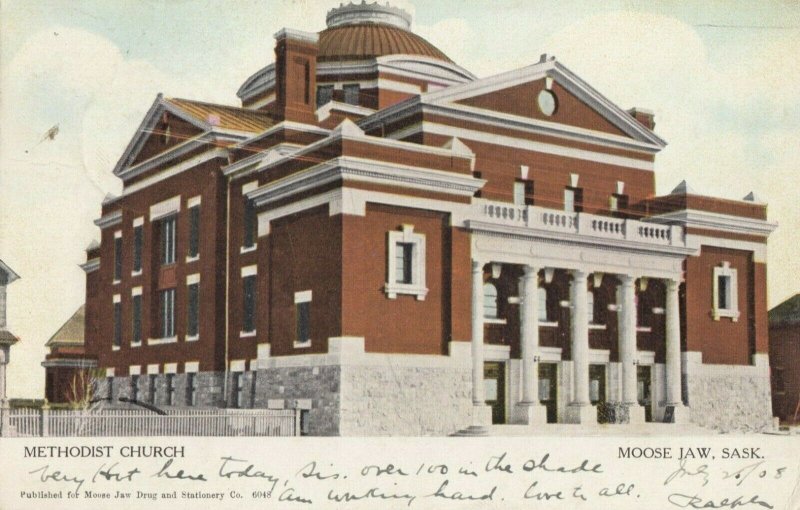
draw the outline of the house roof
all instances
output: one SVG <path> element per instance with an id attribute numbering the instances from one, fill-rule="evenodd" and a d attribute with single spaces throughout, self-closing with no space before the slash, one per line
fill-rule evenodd
<path id="1" fill-rule="evenodd" d="M 10 267 L 1 260 L 0 261 L 0 284 L 3 284 L 7 285 L 20 278 Z"/>
<path id="2" fill-rule="evenodd" d="M 274 124 L 273 118 L 266 112 L 230 106 L 177 98 L 164 98 L 165 101 L 175 106 L 199 122 L 206 124 L 210 127 L 255 133 L 261 132 Z"/>
<path id="3" fill-rule="evenodd" d="M 83 303 L 77 310 L 56 332 L 47 342 L 44 346 L 49 347 L 63 346 L 70 345 L 75 346 L 84 344 L 85 307 Z"/>
<path id="4" fill-rule="evenodd" d="M 768 311 L 769 327 L 778 327 L 796 324 L 800 324 L 800 292 L 792 297 L 786 300 Z"/>

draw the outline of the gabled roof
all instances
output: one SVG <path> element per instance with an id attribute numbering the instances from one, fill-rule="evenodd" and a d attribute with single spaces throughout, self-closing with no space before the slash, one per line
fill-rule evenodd
<path id="1" fill-rule="evenodd" d="M 20 278 L 12 269 L 1 260 L 0 261 L 0 282 L 3 278 L 3 272 L 5 275 L 5 280 L 4 284 L 9 284 L 16 280 Z"/>
<path id="2" fill-rule="evenodd" d="M 467 98 L 483 95 L 516 86 L 521 84 L 546 78 L 551 78 L 580 100 L 588 105 L 604 118 L 633 139 L 663 148 L 667 142 L 641 124 L 630 114 L 612 102 L 586 82 L 553 58 L 543 54 L 539 62 L 522 68 L 466 83 L 427 93 L 421 96 L 421 102 L 425 104 L 441 105 L 452 104 Z"/>
<path id="3" fill-rule="evenodd" d="M 768 315 L 769 323 L 770 327 L 776 327 L 796 324 L 800 324 L 800 294 L 797 294 L 786 300 L 780 304 L 769 310 Z"/>
<path id="4" fill-rule="evenodd" d="M 114 169 L 113 173 L 118 176 L 133 162 L 159 121 L 164 112 L 168 112 L 197 127 L 203 134 L 210 133 L 224 134 L 244 137 L 261 132 L 275 124 L 274 119 L 266 112 L 246 109 L 238 107 L 203 102 L 178 98 L 166 98 L 159 94 L 151 106 L 126 149 Z"/>
<path id="5" fill-rule="evenodd" d="M 77 310 L 56 332 L 45 344 L 46 347 L 52 347 L 69 345 L 74 346 L 84 345 L 85 304 L 83 304 Z"/>

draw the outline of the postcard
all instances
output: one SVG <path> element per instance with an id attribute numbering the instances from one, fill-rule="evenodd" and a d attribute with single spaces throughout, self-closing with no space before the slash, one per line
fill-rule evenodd
<path id="1" fill-rule="evenodd" d="M 2 0 L 0 12 L 0 508 L 485 508 L 800 508 L 800 265 L 792 254 L 800 242 L 796 166 L 800 111 L 800 7 L 790 3 L 599 2 L 254 0 L 110 3 L 93 0 Z"/>

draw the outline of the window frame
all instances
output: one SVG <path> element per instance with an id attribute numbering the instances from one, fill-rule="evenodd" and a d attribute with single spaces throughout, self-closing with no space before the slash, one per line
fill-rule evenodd
<path id="1" fill-rule="evenodd" d="M 312 346 L 311 323 L 311 312 L 312 290 L 295 292 L 294 298 L 295 308 L 295 335 L 293 347 L 298 348 L 306 348 Z M 305 317 L 305 325 L 302 324 Z M 305 335 L 301 334 L 305 331 Z"/>
<path id="2" fill-rule="evenodd" d="M 317 86 L 315 102 L 316 102 L 316 108 L 319 108 L 332 101 L 333 101 L 334 85 L 332 84 L 323 84 Z M 328 92 L 327 96 L 327 100 L 322 101 L 321 94 L 323 90 Z"/>
<path id="3" fill-rule="evenodd" d="M 483 317 L 485 321 L 495 321 L 500 319 L 499 312 L 499 293 L 496 284 L 489 281 L 483 283 Z M 493 300 L 492 306 L 486 306 L 491 304 L 486 300 L 491 297 Z M 487 311 L 493 309 L 493 314 L 488 314 Z"/>
<path id="4" fill-rule="evenodd" d="M 187 245 L 187 261 L 191 261 L 199 259 L 200 253 L 200 243 L 201 231 L 200 227 L 201 219 L 201 204 L 197 204 L 188 208 L 189 224 L 189 237 Z"/>
<path id="5" fill-rule="evenodd" d="M 250 336 L 255 335 L 257 330 L 256 321 L 256 312 L 258 292 L 257 291 L 257 273 L 242 275 L 242 303 L 241 336 Z"/>
<path id="6" fill-rule="evenodd" d="M 192 406 L 196 406 L 197 398 L 196 377 L 196 373 L 192 372 L 186 372 L 186 401 L 187 405 Z"/>
<path id="7" fill-rule="evenodd" d="M 176 288 L 163 289 L 159 293 L 159 316 L 158 331 L 161 339 L 170 339 L 176 337 L 175 318 L 175 306 Z"/>
<path id="8" fill-rule="evenodd" d="M 143 259 L 144 231 L 143 225 L 135 225 L 133 228 L 132 275 L 138 275 L 142 273 Z"/>
<path id="9" fill-rule="evenodd" d="M 177 260 L 177 252 L 176 248 L 177 240 L 177 213 L 174 213 L 159 219 L 159 247 L 160 251 L 159 256 L 161 266 L 165 266 L 175 264 Z"/>
<path id="10" fill-rule="evenodd" d="M 398 295 L 410 295 L 415 296 L 417 300 L 424 300 L 429 290 L 426 286 L 426 260 L 425 235 L 421 233 L 415 233 L 413 225 L 404 224 L 399 231 L 388 231 L 387 236 L 387 270 L 384 290 L 388 299 L 396 299 Z M 411 283 L 396 282 L 397 268 L 398 243 L 402 245 L 411 244 Z"/>
<path id="11" fill-rule="evenodd" d="M 118 350 L 121 348 L 122 340 L 122 302 L 116 299 L 113 304 L 113 323 L 112 350 Z"/>
<path id="12" fill-rule="evenodd" d="M 199 339 L 200 293 L 200 281 L 187 282 L 186 309 L 186 341 L 194 341 Z"/>
<path id="13" fill-rule="evenodd" d="M 131 296 L 132 317 L 131 338 L 131 346 L 136 347 L 141 346 L 143 337 L 142 332 L 142 323 L 143 299 L 141 294 L 135 294 Z"/>
<path id="14" fill-rule="evenodd" d="M 737 322 L 740 316 L 740 312 L 738 304 L 738 283 L 737 270 L 731 267 L 729 261 L 723 261 L 721 264 L 713 268 L 712 294 L 712 316 L 715 321 L 719 321 L 722 318 L 730 318 L 733 322 Z M 727 307 L 720 306 L 721 291 L 725 290 L 725 299 Z M 720 278 L 726 278 L 728 282 L 724 289 L 720 288 Z"/>
<path id="15" fill-rule="evenodd" d="M 114 242 L 114 258 L 113 281 L 114 283 L 118 283 L 122 280 L 123 258 L 123 240 L 121 231 L 115 233 Z"/>
<path id="16" fill-rule="evenodd" d="M 353 105 L 357 106 L 360 105 L 361 89 L 360 83 L 348 83 L 342 85 L 343 97 L 343 102 L 346 104 Z M 352 96 L 348 97 L 354 92 L 351 92 L 355 90 L 355 102 L 352 101 Z"/>

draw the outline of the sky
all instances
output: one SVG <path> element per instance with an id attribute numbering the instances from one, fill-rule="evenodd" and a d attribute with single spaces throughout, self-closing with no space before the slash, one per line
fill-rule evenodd
<path id="1" fill-rule="evenodd" d="M 100 234 L 92 221 L 99 216 L 101 198 L 122 188 L 111 171 L 157 94 L 237 105 L 236 90 L 249 75 L 273 60 L 274 33 L 283 27 L 312 31 L 324 29 L 326 12 L 340 0 L 0 0 L 0 257 L 21 276 L 8 290 L 8 324 L 21 341 L 12 348 L 9 375 L 10 397 L 43 397 L 45 343 L 85 299 L 84 273 L 77 265 L 85 260 L 85 247 Z M 414 15 L 413 29 L 480 78 L 534 63 L 542 53 L 551 54 L 622 108 L 641 107 L 655 111 L 656 132 L 670 143 L 656 158 L 657 193 L 665 194 L 685 178 L 696 192 L 739 200 L 751 191 L 769 204 L 769 219 L 780 224 L 768 243 L 768 302 L 770 308 L 800 291 L 800 259 L 795 252 L 800 243 L 800 197 L 797 174 L 800 146 L 800 1 L 722 1 L 448 0 L 392 0 Z M 45 134 L 56 125 L 59 131 L 51 141 Z"/>

